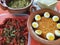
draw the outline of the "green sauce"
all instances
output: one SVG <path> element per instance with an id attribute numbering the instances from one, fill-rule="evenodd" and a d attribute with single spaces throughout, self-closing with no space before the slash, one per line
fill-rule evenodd
<path id="1" fill-rule="evenodd" d="M 27 6 L 28 4 L 29 6 L 30 0 L 13 0 L 11 1 L 7 4 L 7 5 L 12 8 L 22 8 Z"/>

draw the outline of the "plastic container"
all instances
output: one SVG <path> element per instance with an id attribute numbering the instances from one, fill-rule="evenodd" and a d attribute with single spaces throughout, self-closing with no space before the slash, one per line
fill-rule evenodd
<path id="1" fill-rule="evenodd" d="M 39 0 L 41 1 L 37 1 L 37 4 L 42 8 L 46 8 L 53 9 L 54 11 L 57 1 L 58 0 Z"/>

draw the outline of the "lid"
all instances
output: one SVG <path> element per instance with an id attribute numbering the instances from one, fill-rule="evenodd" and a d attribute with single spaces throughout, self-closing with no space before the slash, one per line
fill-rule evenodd
<path id="1" fill-rule="evenodd" d="M 40 0 L 39 2 L 42 4 L 49 6 L 54 4 L 57 3 L 57 0 Z"/>

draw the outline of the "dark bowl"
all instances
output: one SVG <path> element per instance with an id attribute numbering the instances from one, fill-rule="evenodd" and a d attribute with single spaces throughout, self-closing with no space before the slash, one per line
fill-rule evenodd
<path id="1" fill-rule="evenodd" d="M 33 0 L 29 0 L 30 2 L 31 3 L 27 6 L 22 8 L 12 8 L 7 5 L 10 1 L 13 1 L 11 0 L 0 0 L 0 4 L 5 8 L 9 10 L 10 12 L 15 14 L 16 13 L 23 13 L 29 11 L 30 8 L 33 2 Z"/>

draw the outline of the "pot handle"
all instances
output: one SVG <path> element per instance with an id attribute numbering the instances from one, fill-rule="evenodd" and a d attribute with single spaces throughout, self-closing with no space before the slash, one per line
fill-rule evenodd
<path id="1" fill-rule="evenodd" d="M 30 13 L 35 12 L 37 10 L 35 6 L 31 6 L 30 9 Z"/>
<path id="2" fill-rule="evenodd" d="M 0 0 L 0 4 L 5 7 L 7 7 L 6 2 L 5 4 L 5 0 Z"/>

